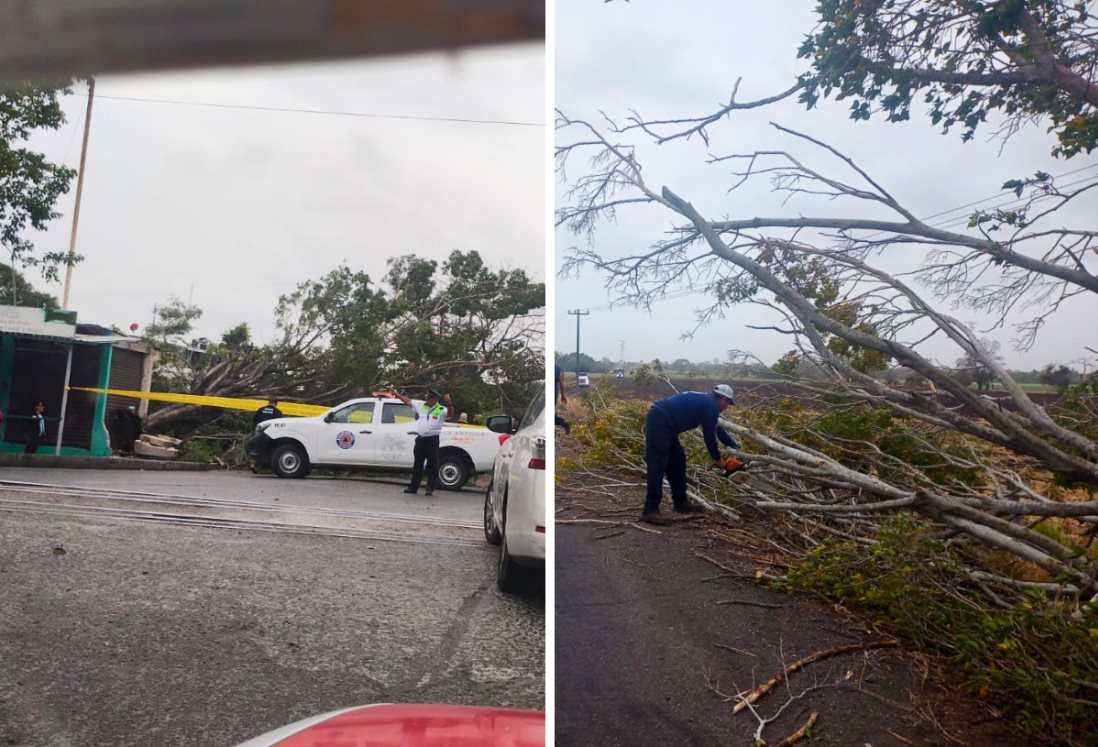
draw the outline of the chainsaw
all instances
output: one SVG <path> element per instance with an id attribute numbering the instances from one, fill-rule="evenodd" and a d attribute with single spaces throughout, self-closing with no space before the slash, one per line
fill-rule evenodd
<path id="1" fill-rule="evenodd" d="M 730 456 L 723 462 L 724 476 L 729 477 L 735 473 L 749 468 L 752 463 L 748 460 L 742 460 L 739 458 L 734 456 Z"/>

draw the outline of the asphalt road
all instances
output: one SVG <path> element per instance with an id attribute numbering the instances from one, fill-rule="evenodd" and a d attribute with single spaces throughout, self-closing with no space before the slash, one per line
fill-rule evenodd
<path id="1" fill-rule="evenodd" d="M 739 573 L 724 573 L 694 554 L 727 553 L 727 544 L 707 541 L 688 524 L 659 529 L 661 534 L 556 525 L 555 744 L 573 747 L 663 747 L 669 745 L 752 745 L 764 718 L 763 737 L 772 745 L 797 732 L 815 712 L 820 717 L 803 743 L 819 747 L 968 744 L 1019 747 L 1026 742 L 1010 737 L 1000 725 L 989 723 L 987 711 L 928 680 L 921 664 L 894 648 L 857 650 L 827 658 L 803 668 L 749 709 L 734 715 L 735 693 L 747 693 L 801 658 L 817 652 L 880 640 L 882 635 L 858 625 L 813 598 L 771 592 L 750 580 L 755 564 L 721 554 L 722 561 L 737 565 Z"/>
<path id="2" fill-rule="evenodd" d="M 231 745 L 297 719 L 351 705 L 379 702 L 463 703 L 539 709 L 544 708 L 544 603 L 540 597 L 507 597 L 494 586 L 495 552 L 478 536 L 482 497 L 473 491 L 406 497 L 397 483 L 328 479 L 289 481 L 231 473 L 156 473 L 7 469 L 0 478 L 0 746 Z"/>

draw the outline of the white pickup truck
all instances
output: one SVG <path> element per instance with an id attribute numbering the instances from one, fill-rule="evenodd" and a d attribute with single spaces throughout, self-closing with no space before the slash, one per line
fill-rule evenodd
<path id="1" fill-rule="evenodd" d="M 410 471 L 412 467 L 415 425 L 413 408 L 395 399 L 374 397 L 349 400 L 318 416 L 277 418 L 260 423 L 248 446 L 249 455 L 259 467 L 269 467 L 280 477 L 304 478 L 313 468 L 366 469 Z M 441 489 L 458 490 L 477 473 L 491 470 L 500 445 L 500 436 L 482 427 L 447 423 L 441 434 L 438 485 Z"/>

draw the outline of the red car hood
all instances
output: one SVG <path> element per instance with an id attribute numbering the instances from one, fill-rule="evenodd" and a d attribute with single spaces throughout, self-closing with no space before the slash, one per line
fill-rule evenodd
<path id="1" fill-rule="evenodd" d="M 237 747 L 545 747 L 545 716 L 542 712 L 481 707 L 442 705 L 371 705 L 336 711 L 301 721 L 244 743 Z"/>

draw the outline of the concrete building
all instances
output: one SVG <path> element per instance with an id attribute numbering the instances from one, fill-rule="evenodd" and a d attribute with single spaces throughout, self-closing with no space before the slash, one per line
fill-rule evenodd
<path id="1" fill-rule="evenodd" d="M 0 306 L 0 411 L 4 414 L 0 427 L 0 453 L 22 452 L 35 402 L 45 403 L 46 435 L 39 448 L 39 453 L 84 456 L 110 456 L 112 452 L 106 425 L 107 417 L 117 408 L 134 404 L 144 416 L 148 401 L 90 392 L 72 391 L 69 387 L 149 391 L 156 352 L 146 343 L 95 325 L 78 323 L 76 312 L 50 311 L 36 308 Z"/>

